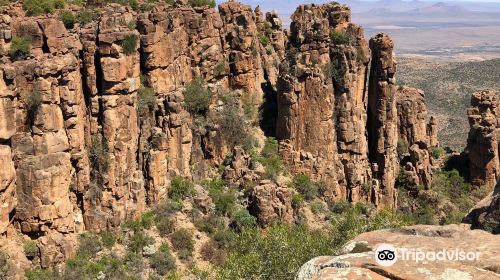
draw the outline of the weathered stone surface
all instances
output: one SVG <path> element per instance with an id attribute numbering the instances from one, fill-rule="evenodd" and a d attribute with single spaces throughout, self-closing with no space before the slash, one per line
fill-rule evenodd
<path id="1" fill-rule="evenodd" d="M 0 163 L 2 163 L 2 166 L 0 170 L 0 234 L 4 233 L 11 221 L 11 216 L 12 212 L 15 208 L 17 203 L 16 188 L 16 170 L 15 170 L 10 147 L 5 145 L 0 145 Z"/>
<path id="2" fill-rule="evenodd" d="M 265 228 L 276 222 L 280 222 L 286 224 L 292 224 L 294 220 L 293 215 L 293 211 L 291 203 L 292 197 L 291 191 L 286 187 L 277 186 L 276 184 L 269 180 L 260 181 L 260 184 L 254 188 L 250 197 L 250 201 L 249 210 L 252 215 L 256 216 L 259 225 Z"/>
<path id="3" fill-rule="evenodd" d="M 398 129 L 399 141 L 408 145 L 409 149 L 410 157 L 402 159 L 401 164 L 405 166 L 405 170 L 408 174 L 407 175 L 416 179 L 411 182 L 414 186 L 419 185 L 430 188 L 432 180 L 432 159 L 430 155 L 430 149 L 439 146 L 437 138 L 437 126 L 435 118 L 431 117 L 428 123 L 428 115 L 424 92 L 417 89 L 406 87 L 399 87 L 396 96 L 396 103 L 398 115 Z"/>
<path id="4" fill-rule="evenodd" d="M 470 128 L 467 146 L 465 151 L 468 155 L 469 163 L 470 179 L 473 185 L 479 186 L 484 185 L 494 187 L 499 179 L 500 165 L 498 147 L 499 110 L 498 103 L 498 98 L 496 92 L 492 91 L 480 91 L 472 94 L 471 101 L 471 106 L 467 112 L 469 120 Z"/>
<path id="5" fill-rule="evenodd" d="M 472 230 L 466 225 L 436 226 L 414 226 L 391 230 L 383 230 L 365 233 L 360 235 L 344 247 L 339 256 L 329 257 L 318 257 L 303 265 L 296 277 L 297 280 L 330 279 L 398 279 L 404 280 L 419 279 L 500 279 L 500 273 L 498 269 L 499 257 L 496 251 L 500 249 L 500 236 L 491 234 L 480 230 Z M 452 260 L 416 262 L 412 260 L 403 260 L 399 253 L 396 263 L 389 267 L 379 266 L 375 260 L 375 250 L 381 244 L 390 244 L 397 248 L 405 248 L 409 250 L 420 250 L 424 252 L 438 252 L 444 250 L 455 251 L 456 249 L 479 254 L 479 259 L 473 260 Z"/>
<path id="6" fill-rule="evenodd" d="M 476 205 L 475 206 L 464 219 L 463 222 L 471 224 L 473 229 L 482 229 L 493 233 L 494 234 L 500 234 L 500 181 L 496 186 L 494 191 Z"/>

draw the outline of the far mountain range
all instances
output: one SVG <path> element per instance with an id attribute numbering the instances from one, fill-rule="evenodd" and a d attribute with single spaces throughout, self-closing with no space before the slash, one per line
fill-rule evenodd
<path id="1" fill-rule="evenodd" d="M 422 56 L 441 59 L 464 60 L 481 60 L 500 57 L 500 2 L 462 1 L 426 1 L 380 0 L 374 1 L 352 0 L 341 0 L 337 2 L 350 5 L 353 15 L 353 21 L 363 26 L 368 37 L 380 32 L 385 32 L 391 35 L 396 42 L 397 47 L 397 53 L 409 56 Z M 253 7 L 260 6 L 263 11 L 277 10 L 283 20 L 284 26 L 288 26 L 290 22 L 290 17 L 298 5 L 303 4 L 304 0 L 277 0 L 273 1 L 263 0 L 241 0 Z M 310 0 L 309 3 L 324 3 L 329 1 Z"/>

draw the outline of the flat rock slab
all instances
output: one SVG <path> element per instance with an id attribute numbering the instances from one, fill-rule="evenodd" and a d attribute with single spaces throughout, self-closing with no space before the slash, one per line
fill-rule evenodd
<path id="1" fill-rule="evenodd" d="M 500 237 L 481 230 L 471 230 L 469 225 L 463 224 L 459 225 L 435 226 L 421 225 L 388 230 L 382 230 L 361 234 L 343 248 L 339 256 L 324 256 L 315 258 L 303 265 L 296 276 L 296 280 L 341 279 L 351 280 L 356 279 L 387 279 L 410 280 L 424 279 L 429 280 L 453 280 L 500 279 Z M 409 255 L 403 258 L 402 253 L 405 248 L 409 252 L 440 252 L 444 250 L 450 254 L 463 251 L 478 256 L 473 258 L 441 258 L 437 260 L 432 260 L 432 253 L 429 259 L 417 261 Z M 389 244 L 396 248 L 396 262 L 390 266 L 382 266 L 375 258 L 376 249 L 382 244 Z"/>

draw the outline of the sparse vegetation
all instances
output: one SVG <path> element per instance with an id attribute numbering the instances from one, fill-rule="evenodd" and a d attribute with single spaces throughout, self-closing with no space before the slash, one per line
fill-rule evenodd
<path id="1" fill-rule="evenodd" d="M 63 0 L 24 0 L 23 3 L 23 8 L 28 16 L 37 16 L 45 14 L 50 14 L 54 13 L 57 9 L 62 9 L 65 5 L 65 1 Z"/>
<path id="2" fill-rule="evenodd" d="M 156 107 L 156 98 L 154 90 L 151 88 L 142 86 L 138 91 L 137 100 L 137 110 L 140 116 L 144 116 L 145 115 L 150 111 L 154 111 Z"/>
<path id="3" fill-rule="evenodd" d="M 174 249 L 177 251 L 180 258 L 185 260 L 191 257 L 194 247 L 193 233 L 187 229 L 183 228 L 176 231 L 170 235 L 170 240 Z"/>
<path id="4" fill-rule="evenodd" d="M 76 20 L 82 25 L 85 25 L 93 21 L 93 13 L 91 10 L 87 9 L 83 9 L 79 11 L 76 16 Z"/>
<path id="5" fill-rule="evenodd" d="M 194 115 L 203 115 L 208 109 L 211 102 L 212 95 L 211 91 L 205 88 L 205 84 L 202 78 L 196 78 L 189 83 L 186 88 L 184 92 L 184 96 L 185 98 L 184 103 L 185 109 L 189 112 Z"/>
<path id="6" fill-rule="evenodd" d="M 65 11 L 61 13 L 60 18 L 64 25 L 67 29 L 71 29 L 74 27 L 75 23 L 77 20 L 75 16 L 72 12 L 68 11 Z"/>
<path id="7" fill-rule="evenodd" d="M 264 47 L 267 47 L 270 42 L 270 40 L 268 36 L 267 35 L 260 32 L 257 34 L 260 42 Z"/>
<path id="8" fill-rule="evenodd" d="M 43 98 L 42 93 L 37 90 L 33 90 L 28 94 L 27 99 L 27 114 L 28 120 L 32 126 L 34 122 L 39 109 L 42 104 L 43 100 Z"/>
<path id="9" fill-rule="evenodd" d="M 89 150 L 89 158 L 91 165 L 93 171 L 98 173 L 107 172 L 109 165 L 109 149 L 106 141 L 100 134 L 93 136 L 91 146 Z"/>
<path id="10" fill-rule="evenodd" d="M 9 56 L 13 59 L 22 59 L 26 57 L 30 52 L 31 46 L 31 41 L 30 37 L 24 36 L 18 37 L 14 36 L 12 39 L 10 47 L 8 52 Z"/>
<path id="11" fill-rule="evenodd" d="M 311 200 L 317 197 L 319 193 L 319 189 L 318 185 L 311 181 L 311 180 L 308 176 L 304 175 L 298 175 L 293 178 L 293 180 L 291 183 L 291 187 L 295 188 L 306 200 Z"/>
<path id="12" fill-rule="evenodd" d="M 222 60 L 217 63 L 217 64 L 214 68 L 213 72 L 214 77 L 220 77 L 226 75 L 228 71 L 229 67 L 229 66 L 227 62 L 228 61 Z"/>
<path id="13" fill-rule="evenodd" d="M 155 271 L 155 272 L 161 276 L 163 276 L 172 271 L 176 269 L 175 259 L 173 257 L 168 246 L 169 245 L 165 243 L 160 246 L 160 247 L 158 251 L 152 256 L 151 261 L 151 266 Z"/>
<path id="14" fill-rule="evenodd" d="M 216 6 L 216 4 L 215 0 L 188 0 L 189 4 L 193 7 L 197 7 L 208 6 L 212 7 L 212 8 Z"/>
<path id="15" fill-rule="evenodd" d="M 33 258 L 37 256 L 38 252 L 36 241 L 32 240 L 28 240 L 23 243 L 23 248 L 25 255 L 29 258 Z"/>
<path id="16" fill-rule="evenodd" d="M 338 45 L 342 45 L 351 44 L 352 40 L 351 36 L 344 32 L 339 32 L 333 29 L 330 32 L 330 38 L 334 44 Z"/>
<path id="17" fill-rule="evenodd" d="M 222 109 L 219 113 L 216 122 L 220 125 L 220 130 L 225 141 L 230 147 L 241 146 L 247 151 L 253 148 L 255 140 L 251 132 L 251 120 L 246 119 L 247 115 L 239 102 L 235 92 L 228 92 L 224 98 L 224 105 Z"/>
<path id="18" fill-rule="evenodd" d="M 8 273 L 10 269 L 10 265 L 8 256 L 4 251 L 0 250 L 0 278 L 6 278 Z"/>
<path id="19" fill-rule="evenodd" d="M 131 55 L 135 53 L 136 53 L 137 47 L 138 36 L 135 34 L 129 34 L 128 36 L 127 34 L 121 42 L 121 46 L 125 55 Z"/>
<path id="20" fill-rule="evenodd" d="M 403 158 L 404 154 L 408 153 L 409 147 L 409 143 L 405 140 L 401 138 L 399 138 L 397 144 L 397 152 L 398 156 L 400 159 Z"/>
<path id="21" fill-rule="evenodd" d="M 171 184 L 168 195 L 169 195 L 169 198 L 175 201 L 180 201 L 190 196 L 194 193 L 194 183 L 189 180 L 183 178 L 179 176 L 177 176 L 172 179 Z"/>
<path id="22" fill-rule="evenodd" d="M 441 147 L 433 147 L 431 150 L 431 154 L 433 158 L 438 159 L 445 155 L 446 155 L 446 150 Z"/>
<path id="23" fill-rule="evenodd" d="M 214 179 L 208 183 L 209 188 L 209 194 L 213 201 L 215 206 L 215 212 L 219 215 L 231 216 L 235 208 L 236 199 L 236 195 L 235 191 L 227 186 L 224 181 L 218 179 Z"/>

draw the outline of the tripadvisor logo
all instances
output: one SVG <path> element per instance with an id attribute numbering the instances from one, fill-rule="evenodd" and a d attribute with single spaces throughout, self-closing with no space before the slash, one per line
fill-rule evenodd
<path id="1" fill-rule="evenodd" d="M 380 244 L 375 251 L 374 257 L 377 264 L 386 267 L 392 266 L 398 261 L 410 261 L 418 263 L 426 261 L 428 262 L 439 261 L 478 261 L 481 253 L 477 252 L 466 251 L 458 248 L 450 249 L 433 250 L 425 251 L 419 248 L 415 248 L 411 249 L 407 248 L 396 248 L 390 244 Z"/>

